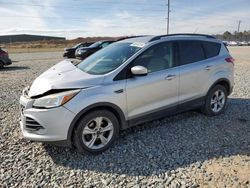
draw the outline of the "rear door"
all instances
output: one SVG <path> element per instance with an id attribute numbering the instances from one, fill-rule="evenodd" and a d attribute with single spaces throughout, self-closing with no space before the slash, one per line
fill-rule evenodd
<path id="1" fill-rule="evenodd" d="M 180 103 L 182 103 L 197 99 L 204 96 L 204 88 L 214 68 L 212 62 L 213 61 L 206 60 L 206 56 L 202 42 L 198 40 L 185 40 L 181 41 L 178 41 L 178 53 L 180 69 L 180 80 L 179 97 Z"/>

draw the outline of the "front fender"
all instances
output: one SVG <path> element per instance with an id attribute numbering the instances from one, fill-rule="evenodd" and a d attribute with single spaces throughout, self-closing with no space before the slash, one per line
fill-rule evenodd
<path id="1" fill-rule="evenodd" d="M 83 115 L 89 111 L 93 109 L 106 107 L 107 108 L 112 109 L 119 117 L 121 127 L 119 128 L 123 129 L 127 128 L 126 117 L 127 117 L 126 96 L 125 92 L 119 94 L 114 92 L 117 88 L 121 88 L 121 85 L 117 87 L 116 86 L 111 88 L 109 87 L 96 87 L 85 89 L 83 90 L 70 101 L 64 105 L 64 107 L 71 111 L 76 115 L 69 127 L 68 134 L 68 139 L 71 139 L 71 136 L 75 125 L 79 119 Z"/>

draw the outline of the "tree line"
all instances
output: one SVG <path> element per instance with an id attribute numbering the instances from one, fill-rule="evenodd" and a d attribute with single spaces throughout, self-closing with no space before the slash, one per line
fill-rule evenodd
<path id="1" fill-rule="evenodd" d="M 218 34 L 214 35 L 216 38 L 227 41 L 250 41 L 250 30 L 248 31 L 238 32 L 236 31 L 232 33 L 228 31 L 226 31 L 222 34 Z"/>

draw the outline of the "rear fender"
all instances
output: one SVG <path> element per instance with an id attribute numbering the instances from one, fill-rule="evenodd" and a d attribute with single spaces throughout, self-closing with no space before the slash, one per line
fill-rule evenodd
<path id="1" fill-rule="evenodd" d="M 223 81 L 228 83 L 229 87 L 229 90 L 232 86 L 230 79 L 231 81 L 231 75 L 227 74 L 229 73 L 225 71 L 220 71 L 218 72 L 217 72 L 213 75 L 212 75 L 207 83 L 206 85 L 205 83 L 206 86 L 204 90 L 204 95 L 206 95 L 211 88 L 220 82 L 222 82 Z"/>

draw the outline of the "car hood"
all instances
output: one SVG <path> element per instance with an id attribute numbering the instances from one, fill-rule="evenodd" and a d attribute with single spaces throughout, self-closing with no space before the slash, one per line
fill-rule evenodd
<path id="1" fill-rule="evenodd" d="M 28 95 L 29 97 L 33 97 L 42 95 L 47 92 L 52 90 L 71 89 L 85 88 L 92 87 L 98 85 L 102 83 L 104 77 L 99 75 L 92 75 L 85 73 L 79 69 L 68 60 L 65 60 L 60 62 L 43 73 L 38 77 L 35 79 L 29 90 Z"/>

